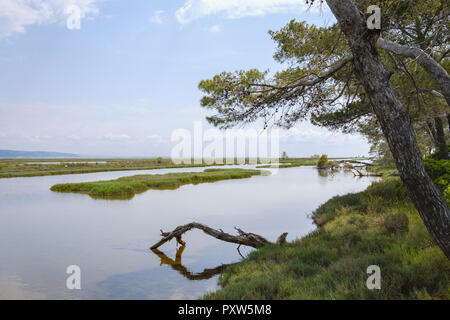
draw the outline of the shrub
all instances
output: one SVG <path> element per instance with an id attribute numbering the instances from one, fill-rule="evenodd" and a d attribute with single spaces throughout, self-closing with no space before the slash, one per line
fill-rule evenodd
<path id="1" fill-rule="evenodd" d="M 429 156 L 430 158 L 435 160 L 439 160 L 440 152 L 440 148 L 436 148 L 434 152 Z M 450 150 L 450 143 L 447 143 L 448 150 Z"/>
<path id="2" fill-rule="evenodd" d="M 327 166 L 329 162 L 328 158 L 329 157 L 325 154 L 321 156 L 318 161 L 317 166 L 317 167 L 322 168 Z"/>
<path id="3" fill-rule="evenodd" d="M 387 234 L 400 233 L 407 233 L 409 230 L 409 221 L 407 215 L 403 212 L 398 212 L 396 213 L 391 213 L 386 215 L 383 220 L 382 224 L 383 232 Z"/>
<path id="4" fill-rule="evenodd" d="M 164 163 L 163 162 L 164 159 L 162 157 L 158 157 L 156 160 L 158 164 Z"/>
<path id="5" fill-rule="evenodd" d="M 425 159 L 424 161 L 427 172 L 433 180 L 436 185 L 440 188 L 440 190 L 444 192 L 450 184 L 450 160 L 443 160 Z"/>
<path id="6" fill-rule="evenodd" d="M 424 160 L 425 166 L 428 173 L 431 177 L 434 180 L 446 174 L 450 174 L 450 160 L 436 160 L 428 158 Z"/>
<path id="7" fill-rule="evenodd" d="M 447 202 L 449 206 L 450 204 L 450 186 L 448 186 L 445 191 L 444 194 L 445 199 Z"/>

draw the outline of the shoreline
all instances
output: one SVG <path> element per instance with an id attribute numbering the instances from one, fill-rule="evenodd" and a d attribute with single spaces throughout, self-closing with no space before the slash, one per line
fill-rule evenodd
<path id="1" fill-rule="evenodd" d="M 199 299 L 255 300 L 354 299 L 358 300 L 373 299 L 439 299 L 448 300 L 450 296 L 450 262 L 431 238 L 417 211 L 409 199 L 399 178 L 384 176 L 380 182 L 375 182 L 364 191 L 331 198 L 312 213 L 312 218 L 318 229 L 309 234 L 284 246 L 273 245 L 264 247 L 249 254 L 246 258 L 227 269 L 219 278 L 220 290 L 206 294 Z M 366 286 L 367 268 L 372 265 L 380 266 L 382 276 L 382 290 L 369 290 Z"/>

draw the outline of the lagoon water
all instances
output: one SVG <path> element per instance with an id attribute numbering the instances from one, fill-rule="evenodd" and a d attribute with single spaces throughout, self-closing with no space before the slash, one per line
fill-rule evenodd
<path id="1" fill-rule="evenodd" d="M 258 233 L 274 241 L 282 232 L 289 232 L 288 241 L 301 237 L 316 229 L 308 215 L 321 204 L 336 195 L 363 191 L 375 178 L 355 178 L 352 173 L 341 172 L 326 176 L 311 166 L 276 170 L 271 176 L 256 176 L 249 179 L 223 181 L 197 185 L 187 185 L 175 190 L 150 190 L 125 201 L 113 200 L 94 200 L 87 195 L 54 193 L 49 190 L 52 185 L 60 183 L 106 180 L 138 174 L 203 171 L 203 168 L 168 169 L 141 171 L 110 172 L 76 175 L 5 179 L 0 179 L 0 299 L 195 299 L 210 290 L 216 289 L 219 273 L 227 264 L 238 262 L 241 258 L 236 249 L 236 245 L 219 241 L 195 229 L 182 237 L 187 243 L 186 249 L 177 251 L 176 241 L 164 244 L 158 256 L 148 248 L 160 239 L 160 228 L 170 232 L 176 226 L 194 221 L 201 222 L 233 234 L 235 226 L 249 232 Z M 81 268 L 81 290 L 69 290 L 66 286 L 66 268 L 74 264 Z M 250 253 L 250 248 L 241 248 L 241 254 Z"/>

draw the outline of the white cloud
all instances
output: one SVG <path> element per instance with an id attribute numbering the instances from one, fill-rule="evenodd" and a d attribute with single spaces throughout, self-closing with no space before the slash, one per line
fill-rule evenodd
<path id="1" fill-rule="evenodd" d="M 70 5 L 74 5 L 79 8 L 80 18 L 82 19 L 89 16 L 93 16 L 97 15 L 99 11 L 98 6 L 99 0 L 0 0 L 0 38 L 8 37 L 15 33 L 24 33 L 26 27 L 35 24 L 45 24 L 60 23 L 66 21 L 70 14 L 65 12 Z"/>
<path id="2" fill-rule="evenodd" d="M 215 25 L 213 26 L 208 30 L 211 32 L 216 33 L 221 32 L 221 27 L 219 25 Z"/>
<path id="3" fill-rule="evenodd" d="M 163 10 L 158 10 L 153 13 L 153 14 L 149 19 L 151 23 L 158 24 L 163 24 L 163 22 L 162 15 L 163 15 L 165 11 Z"/>
<path id="4" fill-rule="evenodd" d="M 153 134 L 146 137 L 146 138 L 149 142 L 154 143 L 162 143 L 167 142 L 163 137 L 157 134 Z"/>
<path id="5" fill-rule="evenodd" d="M 221 13 L 225 15 L 226 18 L 233 19 L 242 18 L 248 16 L 262 16 L 268 14 L 306 10 L 308 6 L 305 1 L 299 0 L 186 0 L 183 6 L 176 11 L 175 15 L 179 23 L 186 24 L 192 21 L 209 15 Z"/>

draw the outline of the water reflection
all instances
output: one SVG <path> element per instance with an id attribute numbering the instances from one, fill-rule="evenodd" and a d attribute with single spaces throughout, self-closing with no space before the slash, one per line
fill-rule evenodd
<path id="1" fill-rule="evenodd" d="M 181 261 L 183 252 L 186 246 L 183 245 L 177 250 L 176 255 L 174 260 L 166 256 L 164 253 L 157 249 L 152 249 L 152 252 L 156 254 L 160 259 L 160 266 L 168 265 L 174 270 L 178 272 L 188 280 L 206 280 L 223 273 L 230 264 L 223 264 L 217 267 L 210 269 L 205 269 L 199 273 L 193 273 L 188 270 L 185 266 L 183 266 Z"/>

